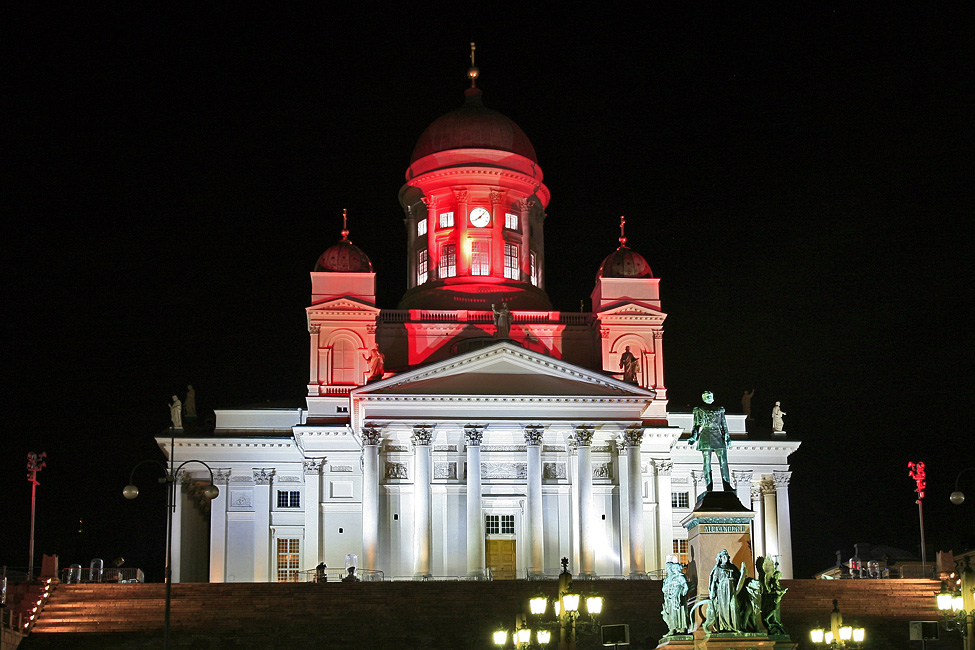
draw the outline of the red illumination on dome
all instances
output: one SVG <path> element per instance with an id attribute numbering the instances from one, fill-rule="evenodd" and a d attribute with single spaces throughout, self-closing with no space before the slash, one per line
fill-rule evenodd
<path id="1" fill-rule="evenodd" d="M 443 115 L 432 123 L 420 137 L 412 154 L 411 163 L 431 154 L 456 149 L 475 148 L 499 150 L 518 154 L 537 163 L 534 147 L 518 125 L 502 114 L 484 106 L 481 100 L 481 90 L 477 88 L 468 88 L 465 92 L 465 104 L 460 108 Z"/>
<path id="2" fill-rule="evenodd" d="M 314 270 L 318 272 L 354 272 L 371 273 L 373 269 L 370 259 L 363 251 L 346 239 L 344 239 L 326 250 L 319 258 Z"/>
<path id="3" fill-rule="evenodd" d="M 622 244 L 618 249 L 605 258 L 600 267 L 597 277 L 604 278 L 639 278 L 644 277 L 649 278 L 653 277 L 651 269 L 644 257 Z"/>

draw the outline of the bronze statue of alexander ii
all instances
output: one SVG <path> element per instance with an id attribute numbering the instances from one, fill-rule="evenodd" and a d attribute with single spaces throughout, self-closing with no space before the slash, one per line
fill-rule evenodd
<path id="1" fill-rule="evenodd" d="M 697 442 L 697 449 L 703 453 L 703 468 L 708 492 L 713 490 L 713 485 L 711 467 L 711 455 L 713 451 L 718 456 L 724 491 L 732 491 L 727 456 L 727 450 L 730 440 L 730 436 L 723 407 L 713 406 L 714 398 L 712 391 L 706 391 L 701 395 L 704 405 L 693 408 L 693 426 L 689 442 L 692 446 Z"/>

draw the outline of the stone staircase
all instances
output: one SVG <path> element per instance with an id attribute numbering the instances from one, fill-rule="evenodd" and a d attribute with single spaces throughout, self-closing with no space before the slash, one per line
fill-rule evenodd
<path id="1" fill-rule="evenodd" d="M 551 597 L 556 593 L 557 582 L 496 581 L 488 582 L 279 583 L 175 584 L 172 589 L 171 647 L 201 650 L 288 648 L 387 648 L 397 650 L 459 650 L 492 648 L 490 634 L 501 624 L 511 627 L 516 614 L 527 608 L 527 599 L 541 591 Z M 165 589 L 163 584 L 84 584 L 58 586 L 21 649 L 68 648 L 83 650 L 161 648 Z M 783 602 L 783 623 L 802 650 L 813 648 L 807 633 L 814 626 L 827 624 L 833 598 L 837 598 L 845 621 L 866 627 L 871 650 L 907 650 L 921 645 L 908 640 L 909 620 L 938 620 L 932 595 L 940 585 L 930 580 L 795 580 L 783 582 L 790 589 Z M 632 648 L 655 648 L 665 630 L 659 614 L 662 598 L 660 581 L 599 580 L 591 582 L 576 580 L 575 589 L 584 596 L 590 587 L 606 598 L 601 623 L 629 623 Z M 942 633 L 942 641 L 927 643 L 927 650 L 961 649 L 958 633 Z M 598 636 L 582 636 L 579 649 L 600 647 Z"/>

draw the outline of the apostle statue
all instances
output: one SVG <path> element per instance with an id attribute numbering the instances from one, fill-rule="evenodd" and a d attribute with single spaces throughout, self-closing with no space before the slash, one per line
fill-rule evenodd
<path id="1" fill-rule="evenodd" d="M 746 416 L 746 420 L 752 420 L 751 413 L 751 401 L 755 391 L 753 389 L 750 391 L 744 391 L 741 399 L 742 413 Z"/>
<path id="2" fill-rule="evenodd" d="M 772 411 L 772 426 L 773 432 L 780 432 L 784 431 L 784 423 L 783 416 L 787 415 L 780 407 L 780 402 L 776 401 Z"/>
<path id="3" fill-rule="evenodd" d="M 381 379 L 384 372 L 384 355 L 379 351 L 378 347 L 373 347 L 369 354 L 364 357 L 369 365 L 369 373 L 368 380 Z"/>
<path id="4" fill-rule="evenodd" d="M 494 316 L 494 323 L 496 327 L 496 332 L 495 337 L 499 339 L 508 339 L 512 322 L 512 316 L 506 302 L 502 302 L 499 309 L 492 303 L 492 309 Z"/>
<path id="5" fill-rule="evenodd" d="M 713 452 L 718 456 L 724 491 L 731 491 L 730 476 L 727 458 L 727 448 L 730 441 L 730 436 L 726 421 L 724 408 L 712 406 L 714 399 L 712 391 L 706 391 L 701 395 L 704 405 L 693 408 L 693 426 L 689 445 L 697 444 L 697 449 L 703 453 L 703 468 L 707 487 L 707 491 L 712 491 L 713 485 L 711 467 L 711 453 Z"/>
<path id="6" fill-rule="evenodd" d="M 177 395 L 173 395 L 172 400 L 169 404 L 172 428 L 177 429 L 182 429 L 182 404 Z"/>
<path id="7" fill-rule="evenodd" d="M 624 371 L 622 381 L 636 385 L 637 381 L 636 376 L 639 369 L 639 364 L 637 359 L 634 354 L 630 351 L 630 346 L 626 346 L 623 354 L 621 355 L 619 365 L 620 369 Z"/>
<path id="8" fill-rule="evenodd" d="M 689 619 L 686 601 L 686 596 L 689 589 L 689 585 L 681 564 L 675 561 L 667 561 L 666 566 L 666 576 L 663 581 L 662 589 L 664 596 L 661 614 L 668 628 L 667 635 L 686 634 L 689 626 Z"/>
<path id="9" fill-rule="evenodd" d="M 192 385 L 187 385 L 187 394 L 184 406 L 185 413 L 188 421 L 195 421 L 197 417 L 197 413 L 195 391 Z"/>

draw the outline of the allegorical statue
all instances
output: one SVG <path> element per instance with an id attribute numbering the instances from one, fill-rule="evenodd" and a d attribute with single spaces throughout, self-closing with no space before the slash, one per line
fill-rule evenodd
<path id="1" fill-rule="evenodd" d="M 369 380 L 379 378 L 381 379 L 384 373 L 384 355 L 379 351 L 378 347 L 373 347 L 369 354 L 364 357 L 369 365 Z"/>
<path id="2" fill-rule="evenodd" d="M 508 339 L 512 322 L 512 316 L 506 302 L 502 302 L 499 310 L 493 303 L 492 308 L 494 316 L 494 323 L 496 327 L 496 332 L 495 337 L 499 339 Z"/>
<path id="3" fill-rule="evenodd" d="M 187 394 L 184 406 L 185 413 L 188 421 L 195 421 L 197 417 L 195 391 L 192 385 L 187 385 Z"/>
<path id="4" fill-rule="evenodd" d="M 772 428 L 774 432 L 782 432 L 784 429 L 784 423 L 783 416 L 787 415 L 780 407 L 780 402 L 776 401 L 772 411 Z"/>
<path id="5" fill-rule="evenodd" d="M 754 420 L 751 416 L 751 401 L 755 391 L 753 389 L 750 391 L 744 391 L 741 399 L 742 413 L 746 416 L 746 420 Z"/>
<path id="6" fill-rule="evenodd" d="M 712 569 L 709 578 L 709 603 L 704 628 L 716 632 L 735 632 L 740 631 L 739 622 L 739 606 L 737 600 L 737 593 L 741 572 L 731 561 L 727 550 L 722 550 L 717 554 L 715 565 Z"/>
<path id="7" fill-rule="evenodd" d="M 664 596 L 661 615 L 668 628 L 667 635 L 686 634 L 689 626 L 689 619 L 686 601 L 689 585 L 682 566 L 679 562 L 667 561 L 666 566 L 666 576 L 663 581 L 662 589 Z"/>
<path id="8" fill-rule="evenodd" d="M 172 401 L 169 405 L 171 418 L 172 428 L 178 429 L 182 429 L 182 404 L 177 395 L 172 395 Z"/>
<path id="9" fill-rule="evenodd" d="M 636 375 L 638 371 L 638 361 L 630 350 L 630 346 L 626 346 L 624 352 L 620 357 L 619 367 L 623 372 L 623 381 L 628 383 L 637 384 Z"/>
<path id="10" fill-rule="evenodd" d="M 693 426 L 689 442 L 692 446 L 697 442 L 697 449 L 703 453 L 703 467 L 708 491 L 712 491 L 713 485 L 711 467 L 711 453 L 713 452 L 718 456 L 724 491 L 731 491 L 730 476 L 727 458 L 727 448 L 730 441 L 730 436 L 726 421 L 724 408 L 712 406 L 714 399 L 712 391 L 705 391 L 702 395 L 702 399 L 705 405 L 693 408 Z"/>
<path id="11" fill-rule="evenodd" d="M 785 635 L 786 632 L 781 622 L 780 602 L 789 589 L 782 587 L 780 580 L 782 576 L 777 564 L 769 557 L 760 557 L 755 561 L 762 590 L 761 602 L 762 620 L 769 635 Z"/>

